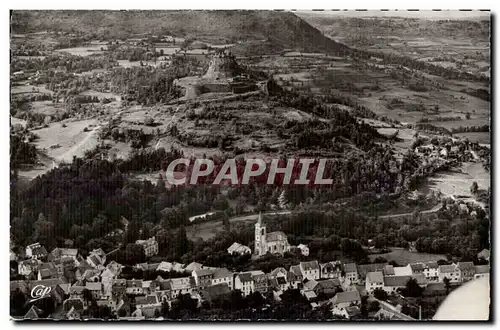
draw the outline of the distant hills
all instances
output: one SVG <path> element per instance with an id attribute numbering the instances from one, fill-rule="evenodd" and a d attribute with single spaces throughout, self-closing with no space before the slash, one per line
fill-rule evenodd
<path id="1" fill-rule="evenodd" d="M 236 43 L 236 50 L 240 44 L 248 44 L 264 50 L 275 50 L 290 49 L 308 52 L 325 52 L 332 53 L 347 50 L 347 47 L 328 38 L 315 28 L 291 12 L 279 11 L 141 11 L 69 11 L 11 11 L 11 33 L 20 33 L 46 31 L 82 32 L 95 34 L 99 37 L 114 37 L 125 38 L 140 34 L 151 35 L 163 33 L 215 43 Z"/>

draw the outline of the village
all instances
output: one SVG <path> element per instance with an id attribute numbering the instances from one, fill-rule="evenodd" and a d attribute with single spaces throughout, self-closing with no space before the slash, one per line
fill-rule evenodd
<path id="1" fill-rule="evenodd" d="M 236 291 L 242 298 L 258 294 L 279 303 L 284 293 L 290 290 L 297 290 L 309 302 L 312 309 L 327 308 L 335 318 L 348 319 L 361 319 L 364 309 L 369 311 L 369 318 L 381 320 L 412 320 L 416 319 L 402 312 L 402 305 L 393 302 L 404 301 L 406 296 L 447 292 L 473 279 L 489 278 L 489 250 L 483 250 L 476 256 L 481 263 L 465 262 L 452 263 L 440 260 L 395 266 L 388 262 L 366 264 L 344 263 L 335 260 L 323 263 L 312 261 L 301 262 L 286 269 L 280 266 L 268 273 L 258 270 L 234 272 L 225 268 L 209 267 L 195 261 L 187 265 L 175 262 L 139 263 L 132 268 L 137 272 L 164 272 L 165 279 L 160 274 L 154 280 L 136 279 L 125 279 L 121 277 L 124 266 L 113 260 L 112 252 L 107 254 L 100 248 L 92 251 L 85 257 L 73 248 L 56 248 L 49 253 L 37 242 L 26 247 L 25 260 L 17 260 L 18 269 L 11 269 L 11 273 L 24 276 L 24 280 L 10 281 L 11 295 L 24 295 L 31 306 L 23 319 L 38 319 L 43 311 L 36 302 L 42 299 L 49 302 L 42 305 L 55 311 L 47 317 L 73 320 L 93 318 L 88 313 L 92 306 L 103 307 L 109 313 L 106 317 L 124 320 L 163 319 L 164 308 L 171 308 L 174 301 L 188 295 L 196 304 L 196 308 L 203 308 L 230 299 Z M 269 252 L 280 255 L 297 247 L 303 255 L 308 255 L 309 249 L 304 243 L 296 247 L 291 246 L 283 232 L 267 232 L 261 214 L 255 226 L 255 248 L 253 258 L 258 258 Z M 147 240 L 139 240 L 135 243 L 142 246 L 146 257 L 158 255 L 158 243 L 153 237 Z M 230 254 L 252 254 L 252 249 L 236 242 L 227 249 Z M 181 277 L 165 278 L 173 274 Z M 17 259 L 11 253 L 11 260 Z"/>

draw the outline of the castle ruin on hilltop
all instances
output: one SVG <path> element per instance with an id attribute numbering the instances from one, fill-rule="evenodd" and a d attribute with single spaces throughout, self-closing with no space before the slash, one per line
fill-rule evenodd
<path id="1" fill-rule="evenodd" d="M 224 49 L 222 49 L 213 54 L 208 68 L 205 74 L 201 77 L 187 77 L 179 79 L 176 84 L 185 89 L 185 98 L 195 98 L 203 94 L 210 93 L 232 93 L 239 94 L 257 90 L 257 83 L 243 73 L 241 68 L 238 64 L 234 55 Z"/>

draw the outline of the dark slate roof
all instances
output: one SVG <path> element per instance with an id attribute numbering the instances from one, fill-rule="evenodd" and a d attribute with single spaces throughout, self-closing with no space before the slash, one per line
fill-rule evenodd
<path id="1" fill-rule="evenodd" d="M 357 265 L 354 263 L 349 263 L 344 265 L 344 270 L 346 273 L 350 273 L 357 272 Z"/>
<path id="2" fill-rule="evenodd" d="M 475 267 L 473 263 L 474 262 L 458 262 L 457 265 L 458 268 L 463 271 L 472 271 L 476 268 Z"/>
<path id="3" fill-rule="evenodd" d="M 418 271 L 423 271 L 425 267 L 424 266 L 422 263 L 412 263 L 414 264 L 410 264 L 410 266 L 413 272 Z"/>
<path id="4" fill-rule="evenodd" d="M 342 303 L 349 303 L 358 301 L 362 301 L 359 292 L 356 290 L 353 291 L 351 291 L 341 292 L 337 293 L 333 299 L 332 297 L 332 302 L 334 305 Z"/>
<path id="5" fill-rule="evenodd" d="M 318 261 L 314 260 L 314 261 L 305 262 L 301 262 L 300 265 L 304 270 L 319 270 L 319 265 Z"/>
<path id="6" fill-rule="evenodd" d="M 240 279 L 241 282 L 249 282 L 253 281 L 253 279 L 251 273 L 241 273 L 237 275 Z"/>

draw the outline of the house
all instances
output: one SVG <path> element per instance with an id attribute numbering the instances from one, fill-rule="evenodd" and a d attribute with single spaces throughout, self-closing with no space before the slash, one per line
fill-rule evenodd
<path id="1" fill-rule="evenodd" d="M 66 248 L 55 248 L 48 256 L 48 261 L 53 261 L 61 258 L 66 257 L 74 259 L 74 261 L 77 261 L 78 251 L 78 249 Z"/>
<path id="2" fill-rule="evenodd" d="M 53 260 L 53 262 L 59 275 L 62 276 L 65 272 L 73 270 L 75 265 L 75 261 L 73 258 L 69 257 L 64 257 Z"/>
<path id="3" fill-rule="evenodd" d="M 319 263 L 315 260 L 316 261 L 305 262 L 301 262 L 299 265 L 301 272 L 302 276 L 310 280 L 316 280 L 320 278 L 320 270 Z"/>
<path id="4" fill-rule="evenodd" d="M 221 300 L 227 297 L 231 294 L 231 291 L 227 283 L 221 283 L 202 289 L 200 292 L 200 296 L 203 301 L 205 301 L 212 302 L 217 300 Z"/>
<path id="5" fill-rule="evenodd" d="M 407 265 L 403 267 L 393 267 L 394 271 L 394 276 L 412 276 L 413 273 L 410 264 Z"/>
<path id="6" fill-rule="evenodd" d="M 280 277 L 282 276 L 275 278 L 269 280 L 269 287 L 273 289 L 275 291 L 279 291 L 283 292 L 287 290 L 289 288 L 289 284 L 286 279 L 286 277 Z"/>
<path id="7" fill-rule="evenodd" d="M 81 283 L 77 282 L 69 288 L 69 294 L 71 298 L 83 298 L 84 296 L 84 291 L 86 287 Z"/>
<path id="8" fill-rule="evenodd" d="M 89 266 L 93 268 L 99 269 L 103 269 L 106 260 L 106 256 L 102 249 L 99 248 L 90 252 L 86 260 Z"/>
<path id="9" fill-rule="evenodd" d="M 202 289 L 208 286 L 212 285 L 212 280 L 214 277 L 215 270 L 211 269 L 201 269 L 199 270 L 195 270 L 192 272 L 192 276 L 194 277 L 196 285 Z"/>
<path id="10" fill-rule="evenodd" d="M 490 250 L 486 249 L 484 249 L 477 254 L 478 259 L 482 259 L 481 258 L 486 260 L 489 261 L 490 257 Z"/>
<path id="11" fill-rule="evenodd" d="M 170 279 L 171 292 L 172 298 L 175 298 L 181 295 L 186 294 L 191 294 L 194 286 L 196 286 L 195 278 L 191 277 L 183 277 L 181 278 L 174 278 Z"/>
<path id="12" fill-rule="evenodd" d="M 255 247 L 254 252 L 257 256 L 261 256 L 267 253 L 280 254 L 282 255 L 286 252 L 290 251 L 290 245 L 288 242 L 286 234 L 280 231 L 266 233 L 266 226 L 262 218 L 262 213 L 259 213 L 258 221 L 255 225 L 254 239 L 255 243 Z"/>
<path id="13" fill-rule="evenodd" d="M 55 264 L 51 262 L 46 262 L 48 263 L 43 263 L 39 266 L 38 275 L 38 280 L 42 280 L 47 279 L 56 278 L 60 277 L 57 269 L 55 266 Z"/>
<path id="14" fill-rule="evenodd" d="M 77 269 L 75 276 L 77 280 L 82 280 L 91 281 L 93 282 L 99 280 L 100 270 L 96 269 L 87 269 L 82 272 L 82 270 L 81 269 Z"/>
<path id="15" fill-rule="evenodd" d="M 247 254 L 251 254 L 251 250 L 249 247 L 236 242 L 234 242 L 227 250 L 228 253 L 231 254 L 237 254 L 242 255 Z"/>
<path id="16" fill-rule="evenodd" d="M 359 281 L 363 283 L 363 285 L 366 278 L 367 273 L 372 272 L 376 272 L 380 271 L 382 272 L 384 268 L 388 263 L 373 263 L 375 264 L 371 264 L 357 265 L 357 270 L 359 278 Z M 397 276 L 396 269 L 397 267 L 394 267 L 395 273 Z"/>
<path id="17" fill-rule="evenodd" d="M 137 240 L 135 244 L 140 245 L 143 247 L 144 253 L 146 257 L 150 257 L 158 254 L 159 250 L 158 249 L 158 242 L 157 242 L 155 237 L 154 236 L 146 240 Z"/>
<path id="18" fill-rule="evenodd" d="M 71 320 L 77 320 L 81 319 L 81 315 L 79 311 L 77 311 L 72 305 L 70 309 L 65 315 L 66 319 Z"/>
<path id="19" fill-rule="evenodd" d="M 104 281 L 109 281 L 112 279 L 117 277 L 121 272 L 123 266 L 115 261 L 111 261 L 106 267 L 104 271 L 102 272 L 101 277 Z"/>
<path id="20" fill-rule="evenodd" d="M 192 262 L 186 266 L 184 270 L 187 272 L 191 273 L 195 270 L 199 270 L 203 268 L 203 265 L 199 263 L 195 262 Z"/>
<path id="21" fill-rule="evenodd" d="M 365 287 L 365 288 L 368 293 L 372 293 L 377 289 L 383 289 L 384 285 L 384 276 L 382 271 L 377 271 L 373 272 L 368 272 L 366 276 Z M 392 277 L 394 276 L 390 276 L 388 277 Z"/>
<path id="22" fill-rule="evenodd" d="M 152 318 L 159 317 L 162 309 L 162 303 L 155 294 L 151 294 L 146 296 L 138 296 L 135 300 L 136 304 L 136 308 L 141 310 L 143 316 L 147 318 Z"/>
<path id="23" fill-rule="evenodd" d="M 163 261 L 157 265 L 156 270 L 159 271 L 169 272 L 173 271 L 181 273 L 188 271 L 184 268 L 184 264 L 179 263 L 175 262 L 172 263 Z M 193 271 L 189 272 L 192 273 L 192 272 Z"/>
<path id="24" fill-rule="evenodd" d="M 212 280 L 211 285 L 215 285 L 223 283 L 227 284 L 230 290 L 234 289 L 233 288 L 233 273 L 228 270 L 225 268 L 218 268 L 214 270 L 214 271 Z"/>
<path id="25" fill-rule="evenodd" d="M 324 295 L 331 295 L 336 293 L 341 286 L 340 281 L 337 279 L 325 279 L 327 280 L 322 280 L 317 282 L 317 284 L 313 289 L 317 296 Z"/>
<path id="26" fill-rule="evenodd" d="M 253 275 L 253 276 L 255 291 L 264 294 L 268 292 L 270 284 L 269 283 L 269 279 L 268 274 L 261 274 L 257 275 Z"/>
<path id="27" fill-rule="evenodd" d="M 103 291 L 103 287 L 101 282 L 87 282 L 85 286 L 85 289 L 89 291 L 94 299 L 98 300 L 102 298 Z"/>
<path id="28" fill-rule="evenodd" d="M 394 267 L 391 265 L 386 265 L 385 267 L 384 265 L 383 272 L 382 270 L 384 276 L 395 276 L 395 274 Z"/>
<path id="29" fill-rule="evenodd" d="M 314 297 L 317 297 L 316 292 L 315 294 L 314 290 L 318 284 L 319 283 L 315 280 L 307 280 L 303 285 L 300 291 L 302 295 L 307 296 L 306 293 L 309 292 L 314 292 Z"/>
<path id="30" fill-rule="evenodd" d="M 462 282 L 464 282 L 469 281 L 473 279 L 475 274 L 475 267 L 473 263 L 474 262 L 458 262 L 457 265 L 458 270 L 459 268 L 460 274 L 460 278 Z"/>
<path id="31" fill-rule="evenodd" d="M 27 258 L 38 259 L 42 259 L 46 257 L 47 257 L 47 252 L 45 248 L 39 243 L 33 243 L 35 244 L 28 245 L 26 248 L 26 256 Z"/>
<path id="32" fill-rule="evenodd" d="M 410 275 L 417 275 L 424 274 L 425 265 L 422 263 L 411 263 L 413 264 L 409 264 L 411 271 L 412 274 Z"/>
<path id="33" fill-rule="evenodd" d="M 278 267 L 269 273 L 269 278 L 271 279 L 279 277 L 286 277 L 288 273 L 283 267 Z M 298 268 L 298 272 L 300 273 L 300 268 Z"/>
<path id="34" fill-rule="evenodd" d="M 292 272 L 288 272 L 287 275 L 286 279 L 289 285 L 289 288 L 292 289 L 302 289 L 303 283 L 303 279 L 302 275 L 296 275 L 296 274 Z"/>
<path id="35" fill-rule="evenodd" d="M 328 263 L 324 263 L 320 264 L 320 268 L 321 270 L 320 274 L 321 278 L 338 278 L 342 277 L 342 274 L 341 265 L 337 263 L 331 262 L 326 262 Z"/>
<path id="36" fill-rule="evenodd" d="M 361 299 L 360 295 L 358 291 L 348 291 L 346 292 L 340 292 L 335 295 L 330 301 L 333 307 L 336 308 L 344 308 L 352 306 L 360 306 L 361 304 Z"/>
<path id="37" fill-rule="evenodd" d="M 389 294 L 393 292 L 397 292 L 398 289 L 402 289 L 406 287 L 406 285 L 411 278 L 414 278 L 421 287 L 427 286 L 427 283 L 425 277 L 423 274 L 412 276 L 387 276 L 383 278 L 383 290 Z"/>
<path id="38" fill-rule="evenodd" d="M 112 279 L 111 282 L 111 291 L 112 295 L 119 296 L 125 295 L 127 290 L 127 280 L 123 279 Z"/>
<path id="39" fill-rule="evenodd" d="M 29 276 L 34 273 L 38 271 L 39 267 L 42 263 L 42 262 L 36 259 L 27 259 L 29 260 L 20 261 L 18 264 L 18 272 L 20 275 Z"/>
<path id="40" fill-rule="evenodd" d="M 255 283 L 253 278 L 251 274 L 249 273 L 241 273 L 235 276 L 234 287 L 235 290 L 239 290 L 242 292 L 243 296 L 247 296 L 251 293 L 255 291 Z"/>
<path id="41" fill-rule="evenodd" d="M 131 295 L 141 295 L 145 294 L 144 291 L 143 285 L 143 281 L 141 280 L 127 280 L 126 283 L 126 291 L 125 289 L 126 294 Z"/>
<path id="42" fill-rule="evenodd" d="M 475 270 L 474 279 L 482 278 L 484 277 L 488 277 L 489 279 L 490 273 L 489 265 L 477 265 L 479 266 L 475 266 Z"/>
<path id="43" fill-rule="evenodd" d="M 345 278 L 348 280 L 352 283 L 357 283 L 359 280 L 359 275 L 357 267 L 358 266 L 354 263 L 350 263 L 348 264 L 344 264 L 344 268 Z"/>
<path id="44" fill-rule="evenodd" d="M 43 312 L 43 311 L 34 305 L 32 305 L 30 309 L 28 311 L 24 316 L 23 318 L 26 319 L 30 319 L 35 320 L 33 319 L 38 319 Z"/>
<path id="45" fill-rule="evenodd" d="M 438 282 L 439 278 L 438 274 L 438 270 L 439 266 L 438 266 L 437 262 L 429 262 L 427 263 L 426 263 L 424 268 L 423 273 L 428 282 L 433 282 L 431 283 Z"/>
<path id="46" fill-rule="evenodd" d="M 460 274 L 460 270 L 457 268 L 456 264 L 453 264 L 449 265 L 440 265 L 438 268 L 438 276 L 439 282 L 444 282 L 444 278 L 445 278 L 449 279 L 451 283 L 456 283 L 461 282 Z"/>
<path id="47" fill-rule="evenodd" d="M 301 252 L 302 255 L 307 256 L 309 255 L 309 250 L 308 246 L 303 244 L 299 244 L 297 247 Z"/>
<path id="48" fill-rule="evenodd" d="M 334 307 L 331 309 L 332 315 L 342 316 L 346 319 L 354 319 L 362 314 L 361 313 L 359 306 L 350 306 L 350 307 L 340 308 Z"/>

